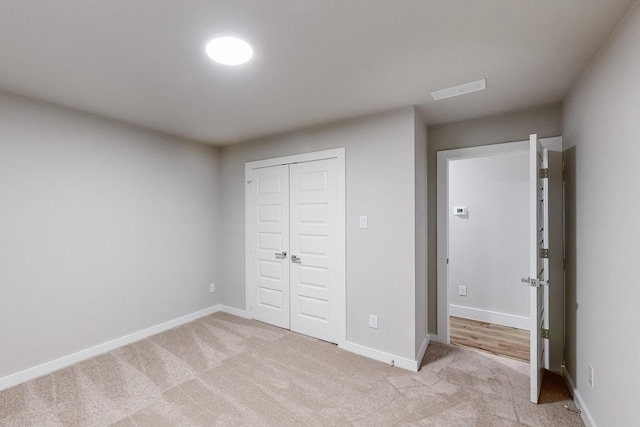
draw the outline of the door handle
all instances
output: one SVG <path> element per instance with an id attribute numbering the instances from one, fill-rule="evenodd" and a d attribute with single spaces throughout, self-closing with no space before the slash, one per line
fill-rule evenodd
<path id="1" fill-rule="evenodd" d="M 295 255 L 293 253 L 291 256 L 291 262 L 296 263 L 301 263 L 301 259 Z"/>
<path id="2" fill-rule="evenodd" d="M 283 251 L 284 252 L 276 253 L 275 254 L 276 258 L 279 259 L 285 259 L 287 255 L 287 253 Z"/>
<path id="3" fill-rule="evenodd" d="M 536 278 L 533 279 L 529 277 L 522 277 L 520 282 L 527 284 L 532 287 L 550 286 L 550 281 L 546 281 Z"/>

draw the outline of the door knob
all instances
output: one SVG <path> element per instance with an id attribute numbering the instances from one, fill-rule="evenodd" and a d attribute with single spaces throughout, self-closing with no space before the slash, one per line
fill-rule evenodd
<path id="1" fill-rule="evenodd" d="M 291 261 L 295 263 L 301 263 L 301 259 L 295 255 L 293 253 L 291 256 Z"/>
<path id="2" fill-rule="evenodd" d="M 287 253 L 283 251 L 284 252 L 276 253 L 275 254 L 276 258 L 279 259 L 285 259 L 287 255 Z"/>

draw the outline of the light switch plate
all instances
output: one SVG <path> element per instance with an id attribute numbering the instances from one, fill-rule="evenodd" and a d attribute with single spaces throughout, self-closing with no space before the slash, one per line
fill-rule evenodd
<path id="1" fill-rule="evenodd" d="M 368 217 L 366 216 L 360 216 L 359 221 L 360 230 L 361 229 L 367 229 L 368 227 Z"/>

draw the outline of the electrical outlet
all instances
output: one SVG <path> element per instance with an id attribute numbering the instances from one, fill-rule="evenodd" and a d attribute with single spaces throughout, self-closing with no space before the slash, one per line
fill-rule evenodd
<path id="1" fill-rule="evenodd" d="M 362 229 L 367 229 L 368 227 L 368 217 L 366 216 L 360 216 L 359 221 L 359 227 Z"/>
<path id="2" fill-rule="evenodd" d="M 467 287 L 465 286 L 459 286 L 459 295 L 462 296 L 467 296 Z"/>
<path id="3" fill-rule="evenodd" d="M 592 366 L 590 365 L 588 365 L 588 380 L 591 387 L 595 386 L 594 385 L 594 371 Z"/>
<path id="4" fill-rule="evenodd" d="M 378 327 L 378 316 L 376 315 L 370 314 L 369 319 L 369 327 L 372 328 L 377 329 Z"/>
<path id="5" fill-rule="evenodd" d="M 213 293 L 215 292 L 215 283 L 211 283 L 210 286 L 210 292 Z"/>

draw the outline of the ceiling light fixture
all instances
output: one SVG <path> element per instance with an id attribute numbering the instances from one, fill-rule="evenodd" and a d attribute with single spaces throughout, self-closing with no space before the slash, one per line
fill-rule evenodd
<path id="1" fill-rule="evenodd" d="M 453 97 L 470 93 L 486 89 L 486 79 L 480 80 L 445 89 L 439 90 L 431 93 L 431 95 L 435 101 Z"/>
<path id="2" fill-rule="evenodd" d="M 207 44 L 206 49 L 207 55 L 214 61 L 226 65 L 239 65 L 249 61 L 253 54 L 253 49 L 248 43 L 243 40 L 233 37 L 219 37 L 212 40 Z"/>

